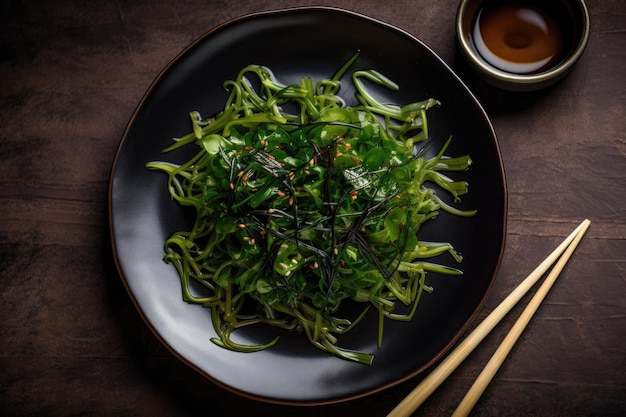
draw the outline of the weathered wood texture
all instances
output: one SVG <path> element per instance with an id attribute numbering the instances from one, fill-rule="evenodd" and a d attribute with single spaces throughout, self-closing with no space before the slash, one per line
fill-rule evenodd
<path id="1" fill-rule="evenodd" d="M 322 1 L 106 1 L 2 1 L 0 15 L 0 416 L 183 416 L 195 414 L 222 416 L 293 416 L 385 415 L 419 381 L 411 381 L 373 396 L 344 404 L 310 408 L 292 408 L 259 403 L 229 394 L 195 374 L 163 348 L 139 318 L 111 263 L 106 211 L 108 177 L 117 146 L 130 115 L 155 76 L 185 46 L 213 26 L 246 13 L 297 5 L 328 5 L 351 9 L 401 27 L 421 39 L 452 66 L 456 66 L 453 27 L 457 1 L 400 0 L 384 4 L 376 0 Z M 592 24 L 590 45 L 573 73 L 554 89 L 516 106 L 491 105 L 491 99 L 475 87 L 486 104 L 499 137 L 509 188 L 509 214 L 507 247 L 499 277 L 480 318 L 485 317 L 584 217 L 593 220 L 591 228 L 557 283 L 476 408 L 475 415 L 508 416 L 617 416 L 626 414 L 626 94 L 626 8 L 622 0 L 588 0 Z M 450 415 L 522 308 L 516 309 L 416 414 L 424 416 Z"/>

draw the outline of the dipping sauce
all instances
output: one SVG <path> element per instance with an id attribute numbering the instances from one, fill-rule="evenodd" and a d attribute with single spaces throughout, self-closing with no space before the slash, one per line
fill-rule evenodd
<path id="1" fill-rule="evenodd" d="M 505 4 L 480 10 L 473 28 L 473 41 L 478 51 L 485 61 L 497 68 L 511 73 L 526 74 L 536 73 L 549 68 L 557 63 L 562 59 L 563 49 L 563 34 L 555 19 L 537 7 L 520 3 L 515 4 Z"/>

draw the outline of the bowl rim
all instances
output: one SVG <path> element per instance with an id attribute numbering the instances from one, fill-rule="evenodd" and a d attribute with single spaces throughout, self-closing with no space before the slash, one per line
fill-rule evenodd
<path id="1" fill-rule="evenodd" d="M 586 48 L 590 34 L 590 20 L 588 8 L 584 0 L 574 0 L 566 2 L 575 6 L 580 14 L 581 28 L 581 37 L 571 53 L 560 63 L 546 71 L 534 74 L 517 74 L 508 72 L 495 68 L 478 56 L 471 46 L 471 40 L 464 33 L 464 22 L 469 18 L 474 18 L 467 13 L 468 5 L 477 0 L 461 0 L 457 10 L 455 25 L 457 43 L 464 57 L 480 75 L 492 84 L 506 89 L 519 90 L 541 89 L 555 83 L 567 75 L 581 56 Z"/>

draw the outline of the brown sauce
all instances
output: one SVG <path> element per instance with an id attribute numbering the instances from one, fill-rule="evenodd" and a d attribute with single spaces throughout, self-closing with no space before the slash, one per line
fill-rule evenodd
<path id="1" fill-rule="evenodd" d="M 563 49 L 563 34 L 555 19 L 545 12 L 537 7 L 520 4 L 506 4 L 489 9 L 484 9 L 479 12 L 473 31 L 474 44 L 484 60 L 495 67 L 508 72 L 523 74 L 540 72 L 558 63 L 562 57 Z"/>

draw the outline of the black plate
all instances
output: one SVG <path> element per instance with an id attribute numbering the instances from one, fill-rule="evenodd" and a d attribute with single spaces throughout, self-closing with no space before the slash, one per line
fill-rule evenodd
<path id="1" fill-rule="evenodd" d="M 180 53 L 156 79 L 133 115 L 122 141 L 112 170 L 109 201 L 111 235 L 118 269 L 129 293 L 149 327 L 177 357 L 213 381 L 244 396 L 272 402 L 305 404 L 335 402 L 369 394 L 413 377 L 437 360 L 457 339 L 483 303 L 495 277 L 503 253 L 506 219 L 506 188 L 499 150 L 492 126 L 478 102 L 444 62 L 412 35 L 383 23 L 351 12 L 325 8 L 283 10 L 246 16 L 213 29 Z M 298 82 L 303 74 L 317 79 L 330 76 L 357 50 L 362 51 L 354 69 L 376 69 L 401 85 L 398 92 L 379 92 L 384 100 L 400 104 L 435 97 L 444 104 L 429 113 L 430 136 L 434 139 L 432 150 L 436 152 L 450 135 L 454 136 L 448 155 L 471 154 L 474 164 L 470 171 L 459 174 L 470 182 L 470 194 L 463 199 L 460 207 L 478 209 L 476 217 L 463 218 L 442 214 L 423 228 L 422 239 L 449 241 L 464 254 L 463 277 L 429 275 L 428 282 L 436 292 L 423 296 L 415 318 L 410 323 L 386 322 L 383 348 L 376 349 L 376 320 L 373 316 L 342 339 L 341 345 L 376 353 L 372 366 L 343 361 L 311 346 L 303 335 L 285 334 L 271 350 L 248 354 L 226 351 L 208 341 L 214 334 L 208 309 L 182 302 L 179 279 L 173 266 L 163 263 L 163 242 L 172 232 L 188 224 L 187 213 L 168 197 L 165 176 L 145 169 L 146 162 L 165 158 L 160 152 L 175 138 L 189 131 L 188 111 L 197 110 L 205 117 L 221 109 L 227 94 L 221 85 L 249 63 L 268 66 L 282 83 Z M 259 327 L 243 335 L 251 342 L 269 341 L 278 330 Z M 346 81 L 343 94 L 349 105 L 353 102 L 353 92 Z M 182 162 L 185 151 L 166 155 L 165 159 Z M 437 260 L 455 266 L 451 257 Z"/>

